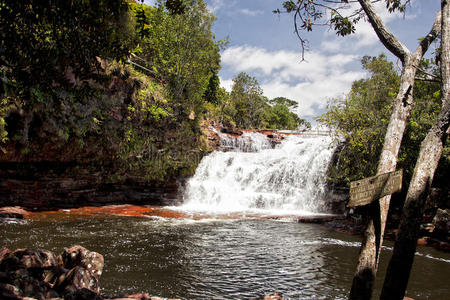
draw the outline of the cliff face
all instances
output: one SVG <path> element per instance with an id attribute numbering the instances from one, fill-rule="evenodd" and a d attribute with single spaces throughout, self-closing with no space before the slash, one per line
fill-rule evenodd
<path id="1" fill-rule="evenodd" d="M 29 210 L 48 210 L 86 206 L 96 206 L 127 203 L 143 205 L 176 205 L 181 197 L 178 192 L 178 188 L 181 184 L 181 180 L 170 179 L 163 184 L 159 182 L 137 182 L 130 180 L 119 183 L 110 183 L 98 173 L 87 173 L 83 175 L 73 176 L 68 173 L 56 173 L 47 166 L 41 168 L 33 163 L 33 169 L 23 170 L 24 166 L 31 167 L 26 164 L 0 163 L 0 204 L 7 206 L 21 206 Z"/>
<path id="2" fill-rule="evenodd" d="M 125 66 L 103 61 L 101 72 L 83 80 L 76 78 L 68 70 L 66 76 L 70 83 L 69 87 L 55 86 L 52 94 L 42 95 L 39 101 L 26 101 L 22 98 L 8 98 L 9 104 L 3 114 L 8 140 L 0 144 L 0 203 L 7 205 L 18 205 L 33 209 L 63 208 L 91 204 L 98 205 L 124 203 L 147 204 L 172 204 L 178 200 L 177 192 L 179 179 L 192 174 L 202 157 L 208 150 L 206 137 L 200 127 L 200 121 L 189 117 L 191 110 L 187 100 L 173 100 L 164 84 Z"/>

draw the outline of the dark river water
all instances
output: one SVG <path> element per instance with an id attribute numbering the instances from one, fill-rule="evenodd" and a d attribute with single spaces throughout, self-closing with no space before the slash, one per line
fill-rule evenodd
<path id="1" fill-rule="evenodd" d="M 0 223 L 0 247 L 15 248 L 41 248 L 60 253 L 64 247 L 78 244 L 104 255 L 105 267 L 101 282 L 103 292 L 107 295 L 117 295 L 126 293 L 147 292 L 153 295 L 186 299 L 245 299 L 274 292 L 281 292 L 289 299 L 345 299 L 349 290 L 358 255 L 360 237 L 336 233 L 318 225 L 302 224 L 286 221 L 260 220 L 208 220 L 194 221 L 179 219 L 152 219 L 125 217 L 90 217 L 63 215 L 56 220 L 51 217 L 19 223 Z M 450 255 L 430 248 L 418 247 L 407 295 L 415 299 L 450 299 Z M 388 242 L 383 252 L 378 277 L 376 294 L 378 294 L 392 244 Z"/>

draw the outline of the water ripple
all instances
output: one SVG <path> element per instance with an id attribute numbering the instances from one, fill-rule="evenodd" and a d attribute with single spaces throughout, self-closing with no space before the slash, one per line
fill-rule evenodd
<path id="1" fill-rule="evenodd" d="M 346 299 L 358 256 L 359 238 L 332 232 L 316 225 L 262 220 L 237 220 L 198 222 L 188 222 L 181 220 L 141 219 L 137 218 L 74 217 L 57 221 L 49 220 L 33 221 L 22 224 L 10 224 L 0 223 L 0 246 L 11 248 L 40 247 L 59 253 L 63 247 L 79 244 L 104 255 L 106 264 L 100 285 L 108 296 L 142 291 L 166 297 L 186 299 L 245 299 L 277 291 L 283 293 L 287 299 Z M 446 279 L 450 274 L 450 255 L 438 253 L 428 248 L 420 248 L 420 252 L 416 258 L 410 285 L 408 289 L 408 296 L 415 298 L 445 298 L 450 292 Z M 390 247 L 390 243 L 382 253 L 382 261 L 379 275 L 382 279 Z M 419 274 L 427 274 L 426 278 Z"/>

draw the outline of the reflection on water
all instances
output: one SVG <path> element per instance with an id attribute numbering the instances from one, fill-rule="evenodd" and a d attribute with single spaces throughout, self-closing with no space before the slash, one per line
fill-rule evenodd
<path id="1" fill-rule="evenodd" d="M 343 299 L 347 296 L 358 256 L 360 238 L 332 232 L 317 225 L 302 224 L 264 220 L 201 220 L 124 218 L 120 217 L 88 217 L 67 215 L 58 217 L 57 221 L 49 218 L 12 224 L 0 223 L 0 246 L 12 249 L 30 247 L 47 249 L 59 253 L 65 247 L 77 244 L 105 255 L 105 269 L 101 282 L 104 294 L 113 295 L 143 291 L 155 295 L 188 299 L 247 299 L 254 296 L 278 291 L 293 299 Z M 450 276 L 450 255 L 427 248 L 419 248 L 420 256 L 416 256 L 413 273 L 407 295 L 417 299 L 443 299 L 450 295 L 448 280 Z M 377 285 L 380 286 L 390 250 L 386 249 L 383 253 Z"/>

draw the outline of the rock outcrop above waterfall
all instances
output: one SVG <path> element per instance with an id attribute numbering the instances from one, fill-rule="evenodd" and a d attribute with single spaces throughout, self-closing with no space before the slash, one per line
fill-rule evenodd
<path id="1" fill-rule="evenodd" d="M 287 134 L 283 133 L 280 133 L 275 130 L 249 130 L 245 129 L 241 130 L 236 128 L 228 127 L 223 127 L 216 124 L 206 124 L 202 127 L 203 131 L 207 137 L 208 143 L 209 148 L 213 151 L 220 150 L 225 151 L 230 150 L 229 146 L 224 146 L 221 142 L 221 136 L 223 138 L 239 140 L 243 138 L 244 133 L 258 133 L 264 135 L 269 143 L 273 146 L 280 144 Z"/>

